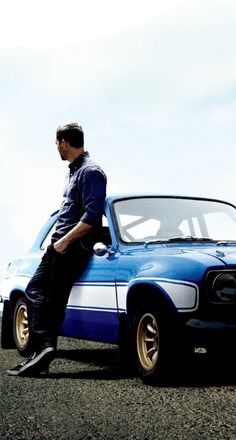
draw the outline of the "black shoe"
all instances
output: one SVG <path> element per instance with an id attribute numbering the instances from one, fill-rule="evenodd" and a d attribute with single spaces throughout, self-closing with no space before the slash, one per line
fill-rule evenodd
<path id="1" fill-rule="evenodd" d="M 14 368 L 7 370 L 8 375 L 16 376 L 20 375 L 31 376 L 40 376 L 48 374 L 48 369 L 50 362 L 54 359 L 55 349 L 51 346 L 46 346 L 42 350 L 37 352 L 33 352 L 31 356 L 27 359 L 18 365 Z"/>

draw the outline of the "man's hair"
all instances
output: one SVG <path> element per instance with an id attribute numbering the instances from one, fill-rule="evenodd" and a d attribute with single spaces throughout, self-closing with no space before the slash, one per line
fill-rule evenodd
<path id="1" fill-rule="evenodd" d="M 76 123 L 71 123 L 57 127 L 56 136 L 57 141 L 61 142 L 63 140 L 69 142 L 70 146 L 75 148 L 79 148 L 84 146 L 84 134 L 81 126 L 80 126 Z"/>

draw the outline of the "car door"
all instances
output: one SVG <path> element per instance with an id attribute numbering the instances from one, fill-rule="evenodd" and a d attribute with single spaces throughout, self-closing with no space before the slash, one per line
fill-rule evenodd
<path id="1" fill-rule="evenodd" d="M 84 272 L 74 285 L 71 291 L 67 308 L 65 320 L 63 325 L 62 332 L 65 335 L 76 337 L 83 339 L 107 342 L 116 343 L 118 339 L 118 332 L 119 322 L 117 308 L 117 299 L 115 283 L 115 274 L 118 255 L 114 250 L 111 254 L 107 253 L 103 256 L 92 255 L 89 264 Z M 106 226 L 106 235 L 108 230 Z"/>

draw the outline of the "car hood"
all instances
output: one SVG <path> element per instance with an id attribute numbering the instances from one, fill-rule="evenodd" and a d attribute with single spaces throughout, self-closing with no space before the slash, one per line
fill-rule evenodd
<path id="1" fill-rule="evenodd" d="M 223 247 L 223 248 L 217 246 L 216 248 L 201 249 L 200 253 L 206 255 L 208 255 L 216 260 L 221 261 L 223 264 L 228 265 L 236 265 L 236 246 L 232 248 Z"/>
<path id="2" fill-rule="evenodd" d="M 124 258 L 122 258 L 123 262 L 119 268 L 119 275 L 124 278 L 140 277 L 156 277 L 176 279 L 189 280 L 196 282 L 200 281 L 208 269 L 219 269 L 229 267 L 236 267 L 236 246 L 231 245 L 227 246 L 207 245 L 192 244 L 184 246 L 149 246 L 145 249 L 133 249 L 125 253 Z M 133 260 L 133 265 L 129 257 L 136 256 Z M 132 270 L 132 274 L 128 273 Z"/>

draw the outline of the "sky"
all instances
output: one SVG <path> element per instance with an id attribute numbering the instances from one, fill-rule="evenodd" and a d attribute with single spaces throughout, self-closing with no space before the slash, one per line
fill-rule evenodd
<path id="1" fill-rule="evenodd" d="M 42 0 L 36 3 L 29 0 L 9 0 L 1 5 L 0 46 L 0 134 L 0 197 L 1 217 L 0 270 L 6 266 L 9 260 L 25 253 L 33 241 L 38 231 L 53 211 L 59 207 L 68 163 L 61 161 L 55 145 L 55 132 L 58 125 L 69 122 L 79 122 L 85 131 L 85 148 L 104 169 L 108 177 L 108 193 L 146 192 L 203 196 L 223 199 L 236 204 L 235 180 L 236 154 L 236 4 L 235 0 L 104 0 Z"/>

